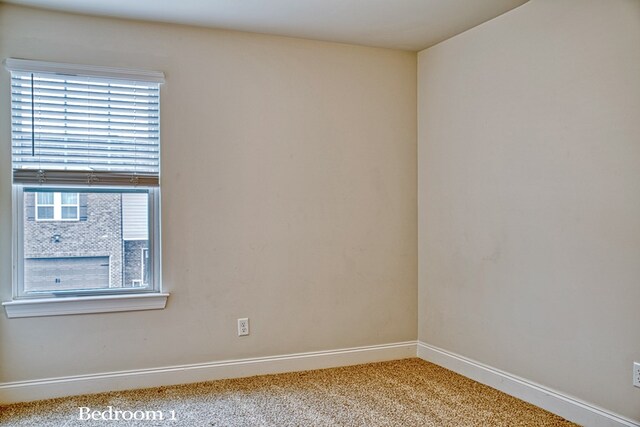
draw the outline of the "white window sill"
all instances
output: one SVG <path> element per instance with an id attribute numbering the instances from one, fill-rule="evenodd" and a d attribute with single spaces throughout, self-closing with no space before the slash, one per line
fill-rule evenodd
<path id="1" fill-rule="evenodd" d="M 99 313 L 164 309 L 169 293 L 144 293 L 146 294 L 112 295 L 57 298 L 29 299 L 2 302 L 8 318 L 14 318 L 48 316 Z"/>

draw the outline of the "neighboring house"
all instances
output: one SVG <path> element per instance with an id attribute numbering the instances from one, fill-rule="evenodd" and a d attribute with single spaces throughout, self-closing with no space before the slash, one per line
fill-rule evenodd
<path id="1" fill-rule="evenodd" d="M 25 291 L 80 290 L 142 286 L 148 284 L 148 227 L 146 194 L 126 193 L 25 192 L 24 227 L 24 257 Z"/>

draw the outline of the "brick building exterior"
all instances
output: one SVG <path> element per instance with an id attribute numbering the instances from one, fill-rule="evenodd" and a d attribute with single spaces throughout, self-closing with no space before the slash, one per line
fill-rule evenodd
<path id="1" fill-rule="evenodd" d="M 148 248 L 148 240 L 124 240 L 124 255 L 126 261 L 124 265 L 124 283 L 130 285 L 145 284 L 149 281 L 147 278 L 142 267 L 147 265 L 143 262 L 144 250 Z"/>

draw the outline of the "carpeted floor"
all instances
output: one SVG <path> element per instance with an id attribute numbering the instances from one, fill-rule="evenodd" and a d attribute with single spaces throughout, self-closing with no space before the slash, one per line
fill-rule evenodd
<path id="1" fill-rule="evenodd" d="M 415 358 L 410 359 L 331 369 L 208 382 L 195 384 L 64 398 L 0 407 L 0 425 L 7 426 L 191 426 L 427 426 L 439 427 L 484 426 L 535 427 L 576 425 L 541 409 L 430 363 Z M 108 419 L 80 420 L 91 415 L 86 408 L 81 415 L 79 407 L 87 407 Z M 125 421 L 123 417 L 145 419 Z"/>

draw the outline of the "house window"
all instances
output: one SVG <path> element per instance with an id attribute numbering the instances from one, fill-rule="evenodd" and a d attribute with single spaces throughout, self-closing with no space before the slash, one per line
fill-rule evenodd
<path id="1" fill-rule="evenodd" d="M 79 200 L 78 193 L 68 192 L 48 192 L 42 191 L 36 193 L 35 202 L 35 210 L 36 220 L 41 221 L 79 221 Z"/>
<path id="2" fill-rule="evenodd" d="M 14 281 L 12 301 L 3 303 L 10 318 L 34 315 L 68 314 L 158 308 L 163 308 L 167 296 L 161 292 L 160 269 L 159 175 L 160 171 L 159 102 L 163 73 L 8 59 L 4 63 L 11 74 L 11 99 L 13 198 L 14 208 Z M 136 286 L 127 276 L 134 270 L 138 280 Z M 140 253 L 141 247 L 147 249 L 146 260 Z M 130 248 L 139 248 L 133 251 L 137 256 L 129 256 Z"/>

